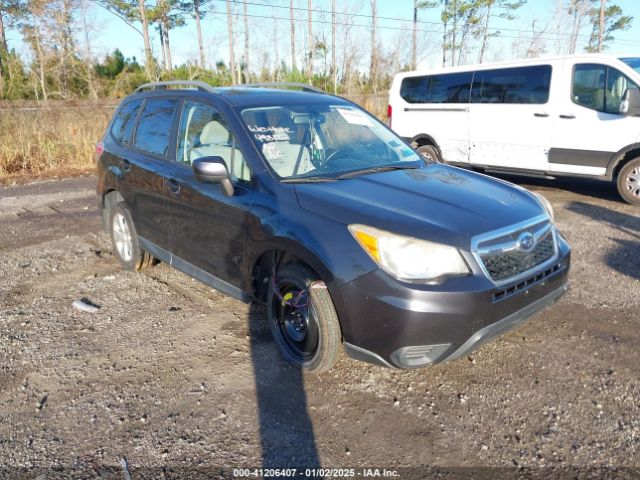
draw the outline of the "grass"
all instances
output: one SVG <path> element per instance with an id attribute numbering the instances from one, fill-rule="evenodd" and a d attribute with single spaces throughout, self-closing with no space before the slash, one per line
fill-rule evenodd
<path id="1" fill-rule="evenodd" d="M 83 104 L 71 104 L 49 103 L 45 105 L 29 104 L 24 102 L 14 103 L 6 102 L 0 104 L 0 179 L 9 177 L 24 176 L 37 177 L 46 172 L 85 169 L 91 167 L 94 163 L 95 144 L 102 136 L 113 110 L 109 105 Z"/>
<path id="2" fill-rule="evenodd" d="M 70 176 L 92 170 L 94 166 L 95 145 L 102 137 L 112 114 L 117 101 L 105 101 L 101 103 L 83 102 L 0 102 L 0 184 L 15 182 L 20 183 L 38 178 Z M 386 98 L 359 96 L 352 99 L 380 118 L 386 114 Z"/>

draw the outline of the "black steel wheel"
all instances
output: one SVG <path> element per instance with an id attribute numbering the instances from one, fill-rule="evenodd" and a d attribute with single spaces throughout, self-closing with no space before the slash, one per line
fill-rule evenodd
<path id="1" fill-rule="evenodd" d="M 341 334 L 337 315 L 326 286 L 322 282 L 318 282 L 311 270 L 302 265 L 292 264 L 285 266 L 278 270 L 270 285 L 267 306 L 270 329 L 277 345 L 286 360 L 307 370 L 318 373 L 329 370 L 336 363 L 340 350 Z"/>

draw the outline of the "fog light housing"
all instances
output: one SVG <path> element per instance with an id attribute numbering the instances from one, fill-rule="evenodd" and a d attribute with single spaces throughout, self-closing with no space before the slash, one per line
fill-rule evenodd
<path id="1" fill-rule="evenodd" d="M 402 347 L 391 354 L 391 358 L 396 365 L 402 368 L 419 368 L 436 362 L 449 350 L 452 344 L 449 343 L 445 344 L 440 344 L 416 346 Z"/>

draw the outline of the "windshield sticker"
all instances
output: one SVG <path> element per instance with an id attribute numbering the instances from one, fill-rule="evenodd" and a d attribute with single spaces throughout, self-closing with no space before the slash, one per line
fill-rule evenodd
<path id="1" fill-rule="evenodd" d="M 355 110 L 338 108 L 336 109 L 345 120 L 346 121 L 351 124 L 367 126 L 372 126 L 370 119 L 364 114 L 357 110 Z"/>
<path id="2" fill-rule="evenodd" d="M 284 156 L 275 143 L 265 143 L 262 149 L 265 156 L 268 160 L 277 160 L 283 158 Z"/>
<path id="3" fill-rule="evenodd" d="M 293 134 L 293 129 L 286 127 L 268 126 L 248 125 L 248 129 L 253 133 L 256 140 L 263 143 L 278 141 L 290 141 L 290 134 Z"/>

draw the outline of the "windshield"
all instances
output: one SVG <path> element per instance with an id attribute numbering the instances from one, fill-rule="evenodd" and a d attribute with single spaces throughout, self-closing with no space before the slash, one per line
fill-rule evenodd
<path id="1" fill-rule="evenodd" d="M 397 168 L 417 168 L 420 157 L 391 131 L 360 109 L 346 105 L 319 104 L 311 104 L 250 108 L 242 111 L 241 116 L 259 150 L 275 172 L 283 179 L 336 179 L 343 175 L 360 172 L 364 173 Z"/>
<path id="2" fill-rule="evenodd" d="M 637 72 L 640 73 L 640 58 L 636 57 L 632 57 L 628 58 L 620 58 L 620 60 L 627 64 Z"/>

